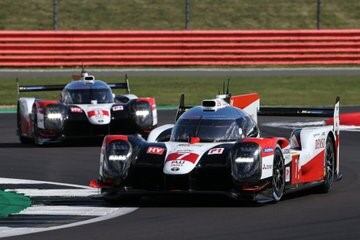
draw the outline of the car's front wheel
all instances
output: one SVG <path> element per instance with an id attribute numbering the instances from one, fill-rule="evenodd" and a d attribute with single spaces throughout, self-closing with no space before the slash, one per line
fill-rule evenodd
<path id="1" fill-rule="evenodd" d="M 328 137 L 326 143 L 325 151 L 324 156 L 325 154 L 324 173 L 325 171 L 324 181 L 320 187 L 320 189 L 319 187 L 320 192 L 326 193 L 329 192 L 332 186 L 334 181 L 335 171 L 335 155 L 334 144 L 332 138 Z"/>
<path id="2" fill-rule="evenodd" d="M 272 196 L 274 201 L 280 201 L 284 193 L 285 183 L 285 165 L 283 157 L 280 148 L 276 148 L 275 150 L 274 157 L 273 171 L 272 184 Z"/>

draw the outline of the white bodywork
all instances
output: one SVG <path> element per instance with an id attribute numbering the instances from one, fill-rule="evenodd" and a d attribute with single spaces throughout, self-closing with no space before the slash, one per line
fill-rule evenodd
<path id="1" fill-rule="evenodd" d="M 165 144 L 167 148 L 167 153 L 165 158 L 165 162 L 163 170 L 165 174 L 177 175 L 186 174 L 192 171 L 195 167 L 203 155 L 209 150 L 215 148 L 214 154 L 216 154 L 215 151 L 219 151 L 217 147 L 223 143 L 216 142 L 218 143 L 198 143 L 192 144 L 184 142 L 166 142 Z"/>
<path id="2" fill-rule="evenodd" d="M 168 129 L 173 128 L 174 124 L 167 124 L 163 125 L 152 130 L 149 135 L 147 139 L 148 142 L 157 142 L 157 139 L 161 133 Z"/>

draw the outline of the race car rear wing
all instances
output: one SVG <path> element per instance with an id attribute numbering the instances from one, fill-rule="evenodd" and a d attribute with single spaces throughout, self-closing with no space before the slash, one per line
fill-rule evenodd
<path id="1" fill-rule="evenodd" d="M 65 84 L 43 85 L 20 85 L 18 79 L 17 80 L 17 90 L 18 94 L 22 92 L 32 92 L 51 91 L 61 91 L 67 85 Z M 112 89 L 126 89 L 126 91 L 129 95 L 130 91 L 129 82 L 127 76 L 125 78 L 125 82 L 119 83 L 108 83 L 107 85 Z"/>
<path id="2" fill-rule="evenodd" d="M 299 116 L 320 117 L 330 117 L 334 114 L 334 109 L 332 108 L 319 108 L 299 107 L 261 107 L 259 110 L 258 115 L 267 116 Z"/>

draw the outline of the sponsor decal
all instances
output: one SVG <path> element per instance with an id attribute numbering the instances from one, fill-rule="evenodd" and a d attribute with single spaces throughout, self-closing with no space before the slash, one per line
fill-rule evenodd
<path id="1" fill-rule="evenodd" d="M 285 181 L 288 182 L 290 181 L 290 167 L 286 167 L 285 170 Z"/>
<path id="2" fill-rule="evenodd" d="M 88 112 L 88 115 L 91 119 L 91 117 L 100 118 L 104 116 L 109 116 L 109 112 L 105 110 L 97 109 L 95 110 L 93 110 Z"/>
<path id="3" fill-rule="evenodd" d="M 273 148 L 269 147 L 267 147 L 263 149 L 264 154 L 265 153 L 269 153 L 273 152 Z"/>
<path id="4" fill-rule="evenodd" d="M 182 167 L 184 165 L 185 161 L 186 160 L 173 160 L 175 161 L 171 161 L 171 167 Z"/>
<path id="5" fill-rule="evenodd" d="M 76 113 L 82 113 L 82 109 L 78 107 L 71 107 L 70 110 L 71 112 Z"/>
<path id="6" fill-rule="evenodd" d="M 223 153 L 224 149 L 225 148 L 212 148 L 214 149 L 210 149 L 208 153 L 208 155 L 214 155 L 218 154 L 219 155 Z"/>
<path id="7" fill-rule="evenodd" d="M 313 135 L 314 139 L 315 138 L 321 135 L 319 134 L 321 133 L 316 133 L 314 134 Z"/>
<path id="8" fill-rule="evenodd" d="M 325 148 L 325 138 L 321 138 L 323 139 L 316 139 L 315 142 L 315 149 L 321 149 Z"/>
<path id="9" fill-rule="evenodd" d="M 178 167 L 173 167 L 169 170 L 176 172 L 180 170 L 180 168 Z"/>
<path id="10" fill-rule="evenodd" d="M 124 110 L 124 108 L 121 104 L 120 106 L 113 106 L 112 109 L 114 111 L 120 111 Z"/>
<path id="11" fill-rule="evenodd" d="M 161 147 L 150 147 L 152 146 L 148 147 L 147 152 L 149 154 L 161 155 L 163 154 L 165 149 Z"/>
<path id="12" fill-rule="evenodd" d="M 274 165 L 270 164 L 263 164 L 262 168 L 263 170 L 272 169 L 272 166 Z"/>

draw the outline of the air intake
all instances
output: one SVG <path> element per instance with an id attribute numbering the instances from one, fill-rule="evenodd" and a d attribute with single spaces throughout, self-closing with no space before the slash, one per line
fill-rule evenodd
<path id="1" fill-rule="evenodd" d="M 216 101 L 212 100 L 203 100 L 202 102 L 202 106 L 208 108 L 215 108 L 216 106 Z"/>

